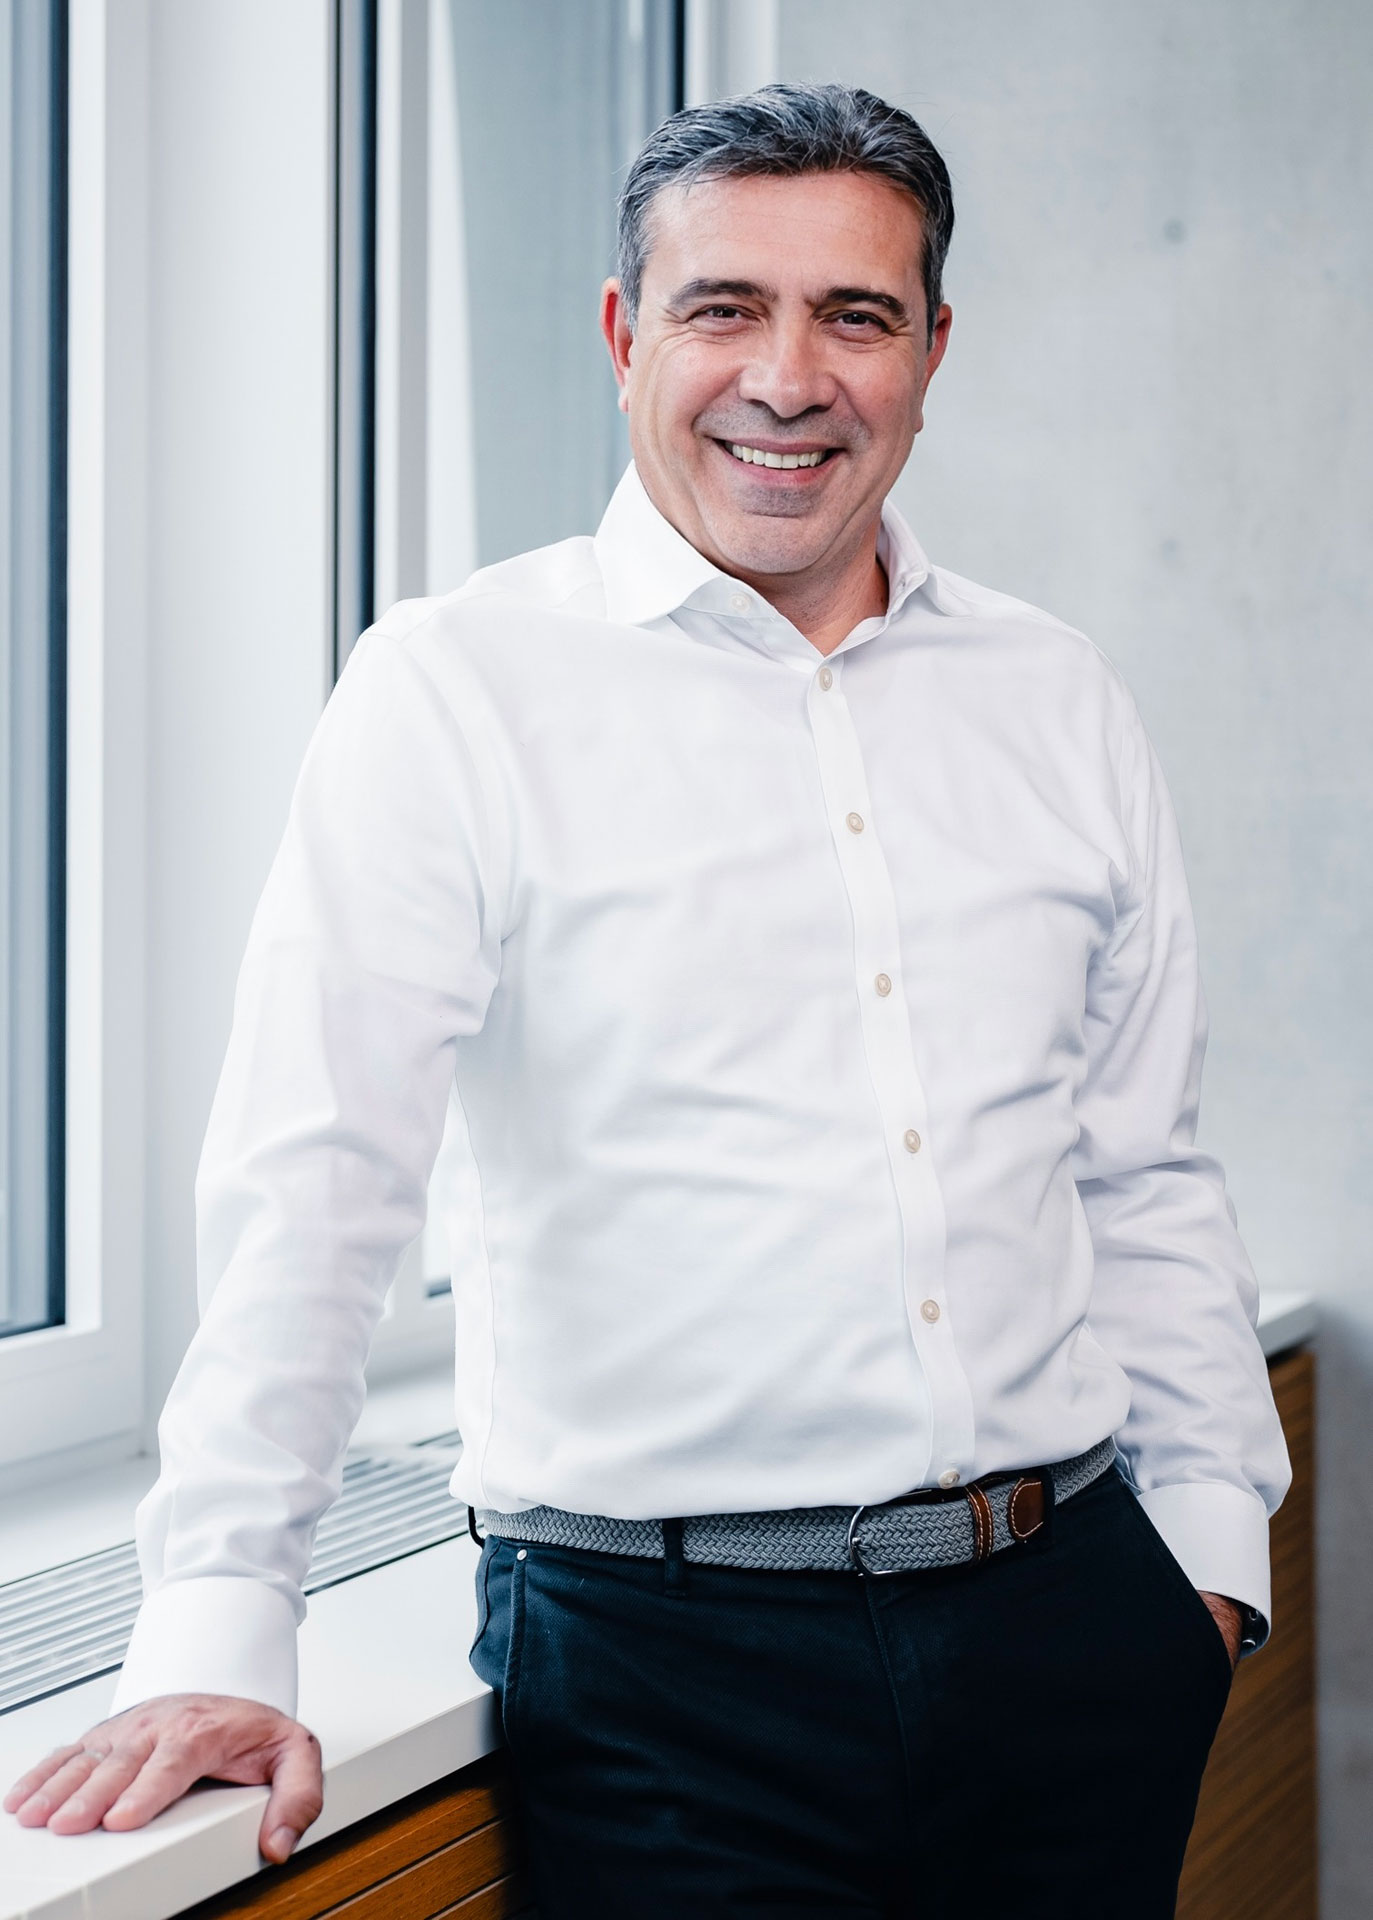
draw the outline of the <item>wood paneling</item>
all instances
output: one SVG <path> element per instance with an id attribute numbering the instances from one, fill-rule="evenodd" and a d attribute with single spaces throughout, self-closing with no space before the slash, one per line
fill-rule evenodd
<path id="1" fill-rule="evenodd" d="M 502 1880 L 443 1909 L 433 1920 L 538 1920 L 533 1908 L 517 1906 L 524 1893 L 517 1876 Z"/>
<path id="2" fill-rule="evenodd" d="M 1270 1372 L 1294 1467 L 1293 1487 L 1272 1525 L 1274 1631 L 1268 1646 L 1240 1667 L 1206 1775 L 1182 1884 L 1177 1920 L 1315 1920 L 1316 1906 L 1312 1540 L 1314 1373 L 1311 1355 L 1304 1351 L 1276 1360 Z M 536 1920 L 521 1878 L 503 1756 L 498 1753 L 309 1851 L 284 1869 L 267 1869 L 255 1879 L 191 1910 L 182 1920 L 517 1920 Z"/>
<path id="3" fill-rule="evenodd" d="M 439 1920 L 439 1916 L 462 1915 L 464 1920 L 502 1920 L 517 1913 L 528 1896 L 519 1878 L 503 1756 L 494 1755 L 304 1853 L 284 1868 L 270 1870 L 190 1910 L 183 1920 L 359 1920 Z"/>
<path id="4" fill-rule="evenodd" d="M 1314 1364 L 1308 1351 L 1277 1360 L 1269 1370 L 1295 1473 L 1292 1488 L 1271 1526 L 1274 1631 L 1266 1647 L 1241 1664 L 1207 1770 L 1180 1891 L 1177 1920 L 1314 1920 L 1316 1913 L 1313 1526 Z"/>

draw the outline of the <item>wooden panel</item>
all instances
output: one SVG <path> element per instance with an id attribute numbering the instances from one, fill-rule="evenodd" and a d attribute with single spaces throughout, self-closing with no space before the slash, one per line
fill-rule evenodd
<path id="1" fill-rule="evenodd" d="M 188 1910 L 183 1920 L 314 1920 L 341 1907 L 357 1915 L 356 1897 L 401 1874 L 423 1868 L 432 1856 L 445 1855 L 449 1877 L 425 1913 L 426 1918 L 510 1873 L 512 1845 L 508 1818 L 510 1799 L 502 1755 L 494 1755 L 308 1850 L 283 1868 L 267 1868 L 252 1879 Z M 482 1908 L 481 1914 L 514 1913 L 513 1905 Z M 414 1911 L 395 1905 L 384 1910 L 388 1915 Z M 465 1853 L 458 1850 L 469 1837 L 476 1843 Z"/>
<path id="2" fill-rule="evenodd" d="M 1180 1891 L 1177 1920 L 1316 1920 L 1313 1525 L 1314 1459 L 1314 1362 L 1306 1350 L 1275 1362 L 1269 1371 L 1293 1462 L 1293 1486 L 1272 1524 L 1274 1630 L 1267 1647 L 1241 1665 L 1207 1771 Z"/>
<path id="3" fill-rule="evenodd" d="M 432 1920 L 538 1920 L 534 1910 L 520 1903 L 528 1894 L 519 1876 L 511 1876 L 444 1909 Z"/>
<path id="4" fill-rule="evenodd" d="M 454 1897 L 478 1891 L 474 1901 L 463 1899 L 456 1906 L 463 1913 L 509 1913 L 512 1905 L 497 1905 L 500 1885 L 509 1890 L 516 1867 L 512 1829 L 508 1821 L 498 1820 L 429 1855 L 339 1905 L 327 1908 L 328 1920 L 433 1920 L 434 1916 L 454 1910 Z"/>

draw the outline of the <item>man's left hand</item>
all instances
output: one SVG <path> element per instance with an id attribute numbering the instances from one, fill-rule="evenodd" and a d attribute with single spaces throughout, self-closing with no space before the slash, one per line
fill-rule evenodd
<path id="1" fill-rule="evenodd" d="M 1225 1596 L 1199 1589 L 1200 1596 L 1212 1615 L 1223 1638 L 1230 1657 L 1232 1673 L 1237 1665 L 1243 1628 L 1243 1616 L 1237 1603 Z"/>

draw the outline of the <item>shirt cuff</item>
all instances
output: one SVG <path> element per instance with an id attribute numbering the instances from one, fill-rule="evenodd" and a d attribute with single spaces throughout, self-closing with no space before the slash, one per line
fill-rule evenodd
<path id="1" fill-rule="evenodd" d="M 1203 1482 L 1166 1485 L 1139 1494 L 1139 1502 L 1195 1588 L 1228 1597 L 1257 1617 L 1247 1619 L 1245 1652 L 1252 1652 L 1268 1638 L 1271 1622 L 1271 1592 L 1268 1517 L 1261 1499 L 1227 1483 Z"/>
<path id="2" fill-rule="evenodd" d="M 233 1696 L 266 1704 L 294 1718 L 297 1700 L 296 1617 L 289 1600 L 270 1587 L 248 1577 L 203 1577 L 167 1582 L 146 1595 L 137 1618 L 110 1709 L 111 1716 L 154 1697 L 189 1692 Z"/>

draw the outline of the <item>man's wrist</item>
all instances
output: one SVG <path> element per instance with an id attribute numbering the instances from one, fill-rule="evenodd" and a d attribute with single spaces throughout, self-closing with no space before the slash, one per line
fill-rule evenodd
<path id="1" fill-rule="evenodd" d="M 1236 1669 L 1240 1655 L 1243 1626 L 1240 1604 L 1228 1596 L 1205 1589 L 1198 1589 L 1199 1594 L 1223 1640 L 1232 1673 Z"/>
<path id="2" fill-rule="evenodd" d="M 1230 1596 L 1205 1589 L 1198 1589 L 1200 1596 L 1207 1606 L 1224 1638 L 1231 1657 L 1232 1669 L 1238 1665 L 1239 1660 L 1257 1649 L 1266 1638 L 1267 1624 L 1262 1614 L 1256 1609 Z"/>

